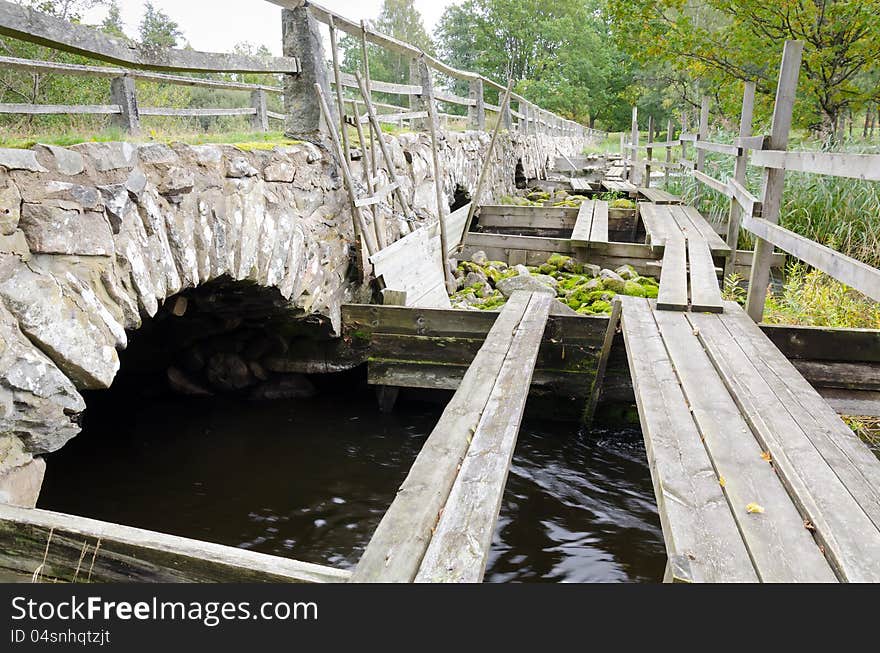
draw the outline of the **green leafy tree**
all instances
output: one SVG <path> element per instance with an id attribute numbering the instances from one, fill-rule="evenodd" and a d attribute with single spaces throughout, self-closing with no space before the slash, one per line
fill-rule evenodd
<path id="1" fill-rule="evenodd" d="M 154 48 L 176 48 L 184 36 L 178 24 L 174 21 L 164 12 L 154 7 L 151 2 L 146 2 L 144 8 L 144 15 L 139 26 L 140 41 L 143 46 Z"/>
<path id="2" fill-rule="evenodd" d="M 377 19 L 368 23 L 369 28 L 413 45 L 428 53 L 434 53 L 433 43 L 425 28 L 421 14 L 415 7 L 413 0 L 384 0 L 381 12 Z M 368 45 L 368 52 L 371 77 L 378 80 L 399 83 L 409 83 L 409 57 L 372 45 Z M 342 53 L 342 67 L 350 73 L 362 68 L 361 39 L 346 35 L 340 42 Z"/>
<path id="3" fill-rule="evenodd" d="M 747 80 L 756 81 L 759 92 L 771 96 L 775 90 L 777 72 L 784 40 L 802 40 L 805 47 L 798 95 L 805 100 L 796 109 L 797 120 L 830 135 L 848 110 L 864 105 L 877 91 L 859 84 L 862 71 L 876 70 L 880 56 L 880 0 L 776 0 L 772 2 L 743 0 L 608 0 L 608 11 L 615 22 L 617 42 L 643 61 L 662 60 L 700 81 L 705 90 L 719 89 L 716 94 L 718 106 L 734 114 L 741 86 L 730 81 Z"/>
<path id="4" fill-rule="evenodd" d="M 112 36 L 119 38 L 125 38 L 124 27 L 119 6 L 117 0 L 112 0 L 109 4 L 107 14 L 101 25 L 102 31 Z"/>

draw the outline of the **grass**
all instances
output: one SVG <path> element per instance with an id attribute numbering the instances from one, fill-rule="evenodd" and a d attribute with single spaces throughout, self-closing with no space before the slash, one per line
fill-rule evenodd
<path id="1" fill-rule="evenodd" d="M 842 419 L 852 431 L 864 441 L 879 458 L 880 456 L 880 418 L 867 416 L 844 416 Z"/>

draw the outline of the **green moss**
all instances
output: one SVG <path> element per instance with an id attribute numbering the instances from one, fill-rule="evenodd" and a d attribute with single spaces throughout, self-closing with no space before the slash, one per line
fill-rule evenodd
<path id="1" fill-rule="evenodd" d="M 646 291 L 645 287 L 638 283 L 634 281 L 626 281 L 624 285 L 623 294 L 639 297 L 646 297 Z"/>

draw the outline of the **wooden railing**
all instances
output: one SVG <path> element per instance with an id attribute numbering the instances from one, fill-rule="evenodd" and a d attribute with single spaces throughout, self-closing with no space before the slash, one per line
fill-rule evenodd
<path id="1" fill-rule="evenodd" d="M 315 64 L 295 56 L 259 57 L 199 52 L 186 49 L 150 49 L 127 40 L 113 37 L 90 27 L 70 23 L 11 2 L 0 0 L 0 34 L 116 65 L 112 67 L 70 64 L 0 56 L 0 69 L 40 74 L 78 75 L 110 79 L 110 102 L 98 104 L 64 104 L 0 103 L 0 114 L 35 115 L 70 114 L 111 115 L 113 124 L 134 135 L 140 130 L 140 116 L 202 117 L 207 116 L 249 116 L 254 131 L 268 131 L 272 120 L 285 121 L 286 113 L 269 110 L 268 95 L 285 95 L 286 89 L 278 84 L 258 84 L 180 75 L 184 72 L 213 73 L 261 73 L 269 75 L 298 75 L 311 72 L 302 68 Z M 375 31 L 314 4 L 296 0 L 268 0 L 287 9 L 307 9 L 312 18 L 329 26 L 333 50 L 336 55 L 336 32 L 341 31 L 362 40 L 365 63 L 363 73 L 369 94 L 378 93 L 409 98 L 409 106 L 373 101 L 382 121 L 423 129 L 426 117 L 426 103 L 467 107 L 467 116 L 437 110 L 437 115 L 449 126 L 453 121 L 472 129 L 486 130 L 486 112 L 495 112 L 506 128 L 523 133 L 601 138 L 605 133 L 590 129 L 540 108 L 515 93 L 512 97 L 518 102 L 518 111 L 487 103 L 484 96 L 485 86 L 503 91 L 505 86 L 477 74 L 455 69 L 411 45 Z M 250 101 L 244 106 L 228 108 L 176 108 L 140 106 L 135 81 L 250 92 Z M 419 66 L 411 65 L 411 83 L 403 84 L 370 79 L 367 43 L 404 55 L 414 62 L 425 62 L 429 70 L 469 83 L 469 97 L 460 96 L 420 79 Z M 339 86 L 357 90 L 357 82 L 353 75 L 338 70 Z M 366 122 L 366 116 L 359 115 L 360 122 Z"/>
<path id="2" fill-rule="evenodd" d="M 706 187 L 730 199 L 727 243 L 735 249 L 741 227 L 755 237 L 755 247 L 746 310 L 756 322 L 762 319 L 769 281 L 770 262 L 775 247 L 821 271 L 876 301 L 880 301 L 880 270 L 800 235 L 779 225 L 785 170 L 880 182 L 880 155 L 804 151 L 795 152 L 787 150 L 803 46 L 799 41 L 788 41 L 785 45 L 777 88 L 770 135 L 753 136 L 751 130 L 755 93 L 755 83 L 747 82 L 744 86 L 739 135 L 731 145 L 708 141 L 709 97 L 702 100 L 698 133 L 687 133 L 687 118 L 682 120 L 682 130 L 677 139 L 670 138 L 674 130 L 669 122 L 666 142 L 638 145 L 637 110 L 633 109 L 632 135 L 627 143 L 622 137 L 622 151 L 633 181 L 648 185 L 652 167 L 664 167 L 667 183 L 669 170 L 681 169 Z M 707 152 L 735 157 L 734 175 L 725 180 L 716 179 L 705 172 L 705 156 Z M 759 199 L 746 188 L 746 170 L 748 165 L 762 168 L 762 188 Z M 663 161 L 654 160 L 653 153 L 655 149 L 665 149 L 666 155 Z M 688 149 L 691 145 L 696 153 L 696 161 L 688 159 Z M 673 148 L 680 148 L 679 161 L 672 161 Z M 643 149 L 646 155 L 643 160 L 638 157 Z M 648 134 L 654 134 L 652 123 Z"/>

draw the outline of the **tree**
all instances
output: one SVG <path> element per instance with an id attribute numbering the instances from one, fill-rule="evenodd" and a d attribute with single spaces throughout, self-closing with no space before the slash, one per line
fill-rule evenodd
<path id="1" fill-rule="evenodd" d="M 150 48 L 174 48 L 184 36 L 177 22 L 173 21 L 169 16 L 160 10 L 155 8 L 152 2 L 146 2 L 144 15 L 139 26 L 139 34 L 141 44 Z"/>
<path id="2" fill-rule="evenodd" d="M 433 43 L 424 26 L 422 16 L 415 7 L 413 0 L 384 0 L 381 12 L 376 20 L 368 23 L 369 28 L 408 43 L 428 53 L 434 53 Z M 368 52 L 371 77 L 379 80 L 397 83 L 409 83 L 409 57 L 370 45 Z M 339 44 L 343 52 L 342 67 L 352 73 L 362 67 L 361 39 L 346 35 Z"/>
<path id="3" fill-rule="evenodd" d="M 616 124 L 625 111 L 621 94 L 629 85 L 631 74 L 630 58 L 617 48 L 609 34 L 610 24 L 593 0 L 467 0 L 460 5 L 450 6 L 441 18 L 436 33 L 441 57 L 455 67 L 474 71 L 501 82 L 514 79 L 516 91 L 541 106 L 593 126 L 599 121 Z"/>
<path id="4" fill-rule="evenodd" d="M 108 12 L 101 25 L 101 30 L 109 35 L 120 38 L 125 38 L 124 27 L 122 20 L 121 12 L 117 0 L 111 0 L 108 8 Z"/>
<path id="5" fill-rule="evenodd" d="M 772 2 L 756 0 L 609 0 L 608 9 L 615 22 L 618 43 L 643 61 L 660 59 L 702 81 L 705 90 L 724 89 L 717 93 L 719 103 L 733 112 L 741 86 L 729 84 L 731 80 L 755 81 L 759 92 L 772 95 L 775 90 L 777 72 L 784 40 L 802 40 L 805 46 L 798 94 L 807 101 L 798 107 L 796 115 L 800 122 L 817 127 L 827 135 L 833 134 L 840 119 L 851 109 L 865 103 L 877 89 L 859 86 L 860 72 L 876 68 L 880 52 L 880 0 L 776 0 Z"/>

